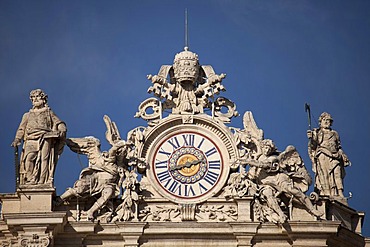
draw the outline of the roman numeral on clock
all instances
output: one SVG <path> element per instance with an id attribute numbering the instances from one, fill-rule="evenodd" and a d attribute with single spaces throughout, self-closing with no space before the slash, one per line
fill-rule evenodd
<path id="1" fill-rule="evenodd" d="M 162 147 L 158 152 L 158 153 L 163 154 L 169 157 L 171 154 L 172 153 L 166 152 Z"/>
<path id="2" fill-rule="evenodd" d="M 181 195 L 181 185 L 179 185 L 179 183 L 175 180 L 174 179 L 168 189 L 170 191 L 173 193 L 175 193 L 175 190 L 178 189 L 179 189 L 179 195 Z M 180 186 L 177 186 L 178 185 Z"/>
<path id="3" fill-rule="evenodd" d="M 195 196 L 196 195 L 192 186 L 193 185 L 185 185 L 185 194 L 184 192 L 185 196 Z M 191 192 L 191 195 L 190 194 Z"/>
<path id="4" fill-rule="evenodd" d="M 176 136 L 168 140 L 168 143 L 171 144 L 174 150 L 179 148 L 180 146 L 179 142 Z"/>
<path id="5" fill-rule="evenodd" d="M 171 177 L 168 170 L 166 170 L 157 174 L 157 177 L 161 183 L 162 183 L 167 180 L 171 178 Z"/>
<path id="6" fill-rule="evenodd" d="M 213 172 L 209 170 L 205 177 L 204 176 L 204 180 L 208 182 L 209 184 L 214 185 L 218 178 L 219 174 Z"/>
<path id="7" fill-rule="evenodd" d="M 197 184 L 199 185 L 199 190 L 201 194 L 202 194 L 208 191 L 208 187 L 207 189 L 202 183 Z"/>
<path id="8" fill-rule="evenodd" d="M 208 157 L 216 153 L 217 153 L 217 151 L 215 147 L 212 148 L 206 152 L 205 153 L 206 156 Z"/>
<path id="9" fill-rule="evenodd" d="M 162 160 L 164 161 L 156 160 L 155 167 L 157 169 L 163 168 L 167 168 L 168 160 Z"/>
<path id="10" fill-rule="evenodd" d="M 212 161 L 208 161 L 209 167 L 209 169 L 215 169 L 220 170 L 220 166 L 221 166 L 220 160 L 214 160 Z"/>
<path id="11" fill-rule="evenodd" d="M 197 147 L 199 149 L 200 149 L 204 142 L 205 138 L 202 138 L 200 142 Z"/>
<path id="12" fill-rule="evenodd" d="M 187 146 L 194 146 L 195 136 L 194 134 L 183 134 L 182 136 L 184 141 L 184 145 Z"/>

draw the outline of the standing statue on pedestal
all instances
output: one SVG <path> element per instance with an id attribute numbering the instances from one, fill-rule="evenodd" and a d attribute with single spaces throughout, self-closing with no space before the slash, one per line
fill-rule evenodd
<path id="1" fill-rule="evenodd" d="M 63 122 L 52 112 L 47 103 L 48 96 L 40 89 L 30 91 L 30 99 L 33 106 L 31 110 L 23 115 L 22 120 L 16 133 L 15 139 L 11 145 L 16 148 L 20 145 L 23 139 L 23 148 L 21 157 L 19 170 L 20 184 L 34 185 L 44 184 L 53 185 L 54 172 L 58 159 L 62 152 L 65 143 L 66 131 L 67 131 L 65 123 Z"/>
<path id="2" fill-rule="evenodd" d="M 345 175 L 344 167 L 350 165 L 350 161 L 342 150 L 339 136 L 337 132 L 331 128 L 333 120 L 329 113 L 323 112 L 319 118 L 320 128 L 307 131 L 307 135 L 310 140 L 308 150 L 313 166 L 313 170 L 315 174 L 315 189 L 321 196 L 330 196 L 344 198 L 343 191 L 344 190 L 343 183 L 343 179 Z"/>

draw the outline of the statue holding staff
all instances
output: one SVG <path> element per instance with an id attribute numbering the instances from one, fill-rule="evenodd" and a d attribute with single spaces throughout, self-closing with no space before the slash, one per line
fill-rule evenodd
<path id="1" fill-rule="evenodd" d="M 30 92 L 30 97 L 33 107 L 29 112 L 25 113 L 17 130 L 15 138 L 11 145 L 11 146 L 16 147 L 20 145 L 23 139 L 23 148 L 20 163 L 20 184 L 29 184 L 33 185 L 38 184 L 47 184 L 51 186 L 53 185 L 54 172 L 58 159 L 62 152 L 65 143 L 66 131 L 67 131 L 65 123 L 59 119 L 49 107 L 47 103 L 48 96 L 40 89 L 35 89 Z"/>
<path id="2" fill-rule="evenodd" d="M 333 120 L 330 114 L 324 111 L 319 118 L 320 127 L 312 130 L 307 130 L 307 135 L 310 141 L 309 143 L 308 150 L 313 166 L 313 170 L 315 174 L 315 189 L 320 195 L 344 198 L 343 189 L 344 191 L 343 183 L 343 179 L 345 175 L 344 167 L 350 165 L 350 161 L 342 149 L 339 136 L 337 132 L 331 128 Z"/>

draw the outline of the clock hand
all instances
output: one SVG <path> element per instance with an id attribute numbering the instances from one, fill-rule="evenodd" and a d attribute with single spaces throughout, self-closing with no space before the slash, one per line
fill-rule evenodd
<path id="1" fill-rule="evenodd" d="M 171 171 L 175 170 L 179 170 L 185 167 L 188 168 L 189 168 L 193 165 L 196 165 L 204 161 L 202 160 L 195 160 L 191 162 L 187 161 L 186 163 L 177 165 L 178 166 L 175 166 L 170 169 Z"/>

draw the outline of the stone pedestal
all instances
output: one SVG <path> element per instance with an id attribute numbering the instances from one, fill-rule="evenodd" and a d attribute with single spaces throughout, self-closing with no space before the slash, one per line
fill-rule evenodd
<path id="1" fill-rule="evenodd" d="M 41 186 L 29 187 L 22 187 L 20 186 L 17 190 L 17 194 L 20 199 L 20 211 L 24 213 L 33 212 L 51 212 L 52 210 L 52 201 L 53 197 L 55 194 L 55 188 L 45 187 Z"/>
<path id="2" fill-rule="evenodd" d="M 13 194 L 4 194 L 0 195 L 0 199 L 3 205 L 2 214 L 12 213 L 34 213 L 41 212 L 43 213 L 48 212 L 52 212 L 52 200 L 55 193 L 55 188 L 46 187 L 38 186 L 20 186 L 17 190 L 17 192 Z"/>
<path id="3" fill-rule="evenodd" d="M 245 198 L 241 198 L 235 199 L 238 209 L 238 221 L 242 221 L 241 222 L 245 221 L 249 222 L 253 220 L 254 218 L 252 207 L 252 205 L 253 197 L 243 197 Z"/>
<path id="4" fill-rule="evenodd" d="M 6 226 L 2 232 L 8 235 L 7 242 L 10 246 L 53 246 L 53 242 L 55 235 L 58 232 L 62 230 L 66 220 L 66 212 L 53 212 L 52 200 L 56 190 L 53 188 L 41 186 L 20 186 L 15 194 L 8 194 L 0 195 L 0 199 L 2 203 L 2 219 Z"/>
<path id="5" fill-rule="evenodd" d="M 323 205 L 325 205 L 326 211 L 326 219 L 333 221 L 339 221 L 341 222 L 341 226 L 351 231 L 353 231 L 359 234 L 361 234 L 361 230 L 365 214 L 363 212 L 359 212 L 351 208 L 346 204 L 344 204 L 340 201 L 339 201 L 327 199 L 321 201 L 323 202 Z"/>

